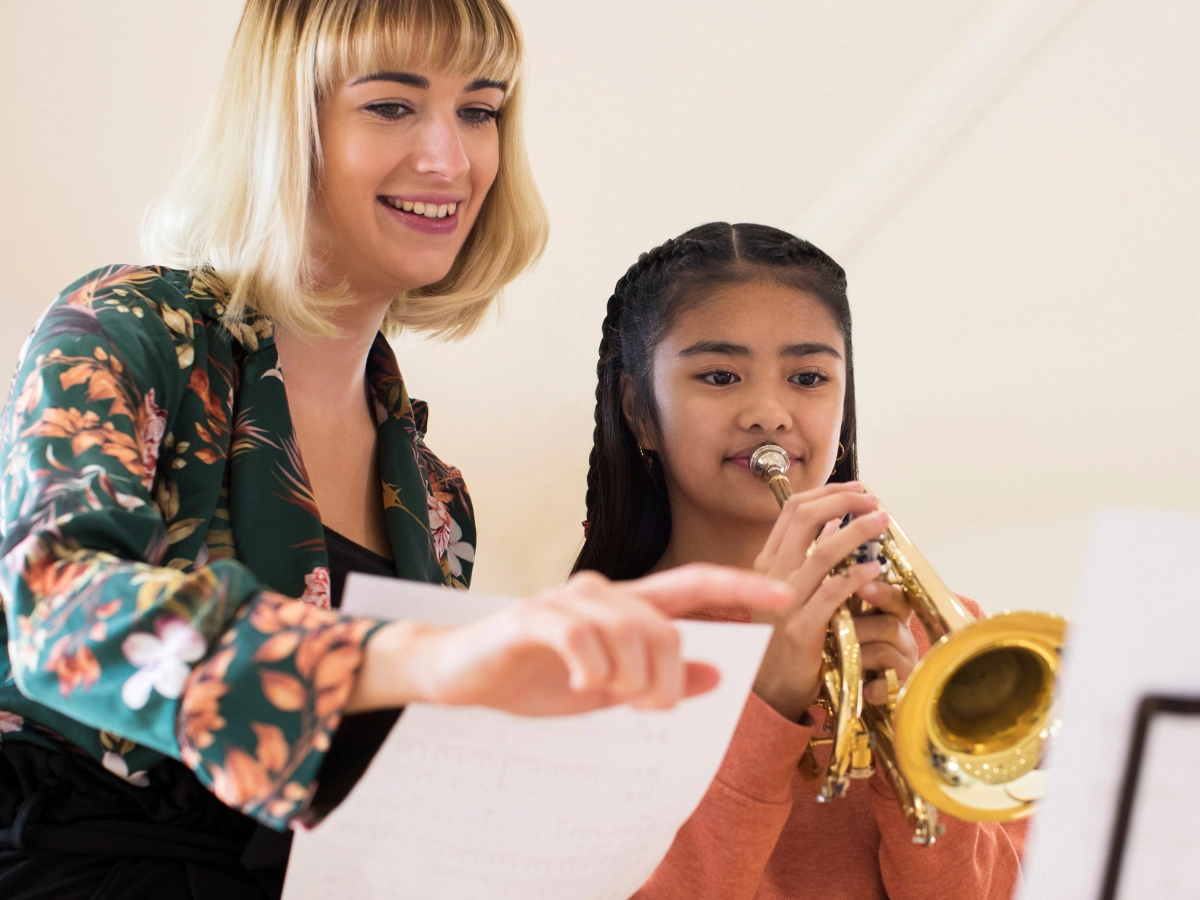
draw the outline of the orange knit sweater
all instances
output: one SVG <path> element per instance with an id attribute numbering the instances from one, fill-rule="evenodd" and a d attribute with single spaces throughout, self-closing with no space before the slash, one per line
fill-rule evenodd
<path id="1" fill-rule="evenodd" d="M 817 783 L 800 774 L 797 765 L 812 733 L 821 730 L 823 711 L 811 710 L 814 725 L 799 725 L 785 719 L 751 693 L 720 771 L 697 810 L 681 829 L 667 857 L 634 898 L 641 900 L 789 900 L 836 898 L 910 900 L 1007 900 L 1016 892 L 1026 823 L 976 824 L 939 816 L 947 831 L 930 848 L 917 847 L 886 780 L 879 772 L 869 780 L 853 782 L 843 798 L 825 805 L 816 801 Z M 922 655 L 930 643 L 915 618 L 910 624 Z M 746 621 L 746 614 L 728 610 L 711 618 Z M 824 765 L 829 749 L 819 748 L 818 759 Z M 979 607 L 966 600 L 975 616 Z"/>

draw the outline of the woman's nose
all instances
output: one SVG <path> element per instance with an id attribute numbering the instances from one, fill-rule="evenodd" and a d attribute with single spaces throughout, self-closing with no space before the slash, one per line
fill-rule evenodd
<path id="1" fill-rule="evenodd" d="M 457 125 L 457 117 L 452 117 L 448 122 L 444 116 L 431 116 L 418 131 L 415 152 L 415 168 L 420 174 L 436 176 L 449 182 L 461 179 L 470 170 L 470 161 L 462 142 Z"/>

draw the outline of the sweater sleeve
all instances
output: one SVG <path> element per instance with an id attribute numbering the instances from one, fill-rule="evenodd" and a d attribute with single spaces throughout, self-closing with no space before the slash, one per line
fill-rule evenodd
<path id="1" fill-rule="evenodd" d="M 681 828 L 666 858 L 635 896 L 636 900 L 748 900 L 755 895 L 767 864 L 792 809 L 791 785 L 798 763 L 812 734 L 811 726 L 795 724 L 783 718 L 756 695 L 751 693 L 719 772 L 696 811 Z"/>
<path id="2" fill-rule="evenodd" d="M 925 900 L 930 897 L 953 897 L 957 900 L 1008 900 L 1016 894 L 1020 877 L 1020 861 L 1027 825 L 1026 821 L 1002 823 L 971 823 L 940 815 L 939 819 L 946 831 L 930 848 L 913 845 L 911 832 L 889 788 L 876 789 L 872 785 L 872 804 L 880 834 L 879 864 L 882 878 L 890 900 Z"/>
<path id="3" fill-rule="evenodd" d="M 362 649 L 378 622 L 339 615 L 266 590 L 242 563 L 224 559 L 187 569 L 163 565 L 169 546 L 200 522 L 168 524 L 153 495 L 160 441 L 186 386 L 191 356 L 179 353 L 155 300 L 141 293 L 147 271 L 128 268 L 107 272 L 56 301 L 25 347 L 7 410 L 0 422 L 0 585 L 13 676 L 22 695 L 87 727 L 104 730 L 185 762 L 223 802 L 279 829 L 304 808 L 361 662 Z"/>
<path id="4" fill-rule="evenodd" d="M 965 900 L 1006 900 L 1015 895 L 1020 877 L 1020 861 L 1028 821 L 1001 823 L 971 823 L 939 814 L 939 822 L 945 826 L 945 833 L 929 848 L 912 844 L 912 834 L 889 785 L 880 773 L 871 779 L 872 806 L 880 834 L 879 864 L 882 878 L 891 900 L 913 900 L 944 896 Z M 910 624 L 921 655 L 928 651 L 931 642 L 914 618 Z M 982 612 L 975 602 L 960 598 L 975 618 L 982 618 Z"/>

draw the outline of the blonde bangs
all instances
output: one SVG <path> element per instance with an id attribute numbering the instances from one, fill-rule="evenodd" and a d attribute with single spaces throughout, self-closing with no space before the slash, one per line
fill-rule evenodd
<path id="1" fill-rule="evenodd" d="M 512 89 L 519 74 L 523 45 L 516 23 L 501 4 L 467 0 L 394 0 L 367 4 L 352 2 L 331 3 L 325 20 L 316 24 L 315 71 L 319 96 L 336 89 L 351 77 L 384 71 L 433 71 L 457 77 L 478 77 L 505 83 Z"/>

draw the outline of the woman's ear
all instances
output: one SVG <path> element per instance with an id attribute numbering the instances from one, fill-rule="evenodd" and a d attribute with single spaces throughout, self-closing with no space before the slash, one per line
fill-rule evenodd
<path id="1" fill-rule="evenodd" d="M 637 440 L 640 447 L 646 450 L 658 450 L 652 437 L 653 429 L 647 428 L 644 422 L 635 420 L 634 410 L 636 390 L 633 380 L 627 372 L 623 372 L 620 377 L 620 386 L 621 406 L 623 418 Z"/>

